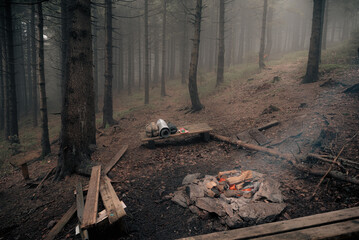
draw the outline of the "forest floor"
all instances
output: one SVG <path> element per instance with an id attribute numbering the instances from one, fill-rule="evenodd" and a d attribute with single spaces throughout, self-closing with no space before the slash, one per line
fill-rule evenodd
<path id="1" fill-rule="evenodd" d="M 199 112 L 186 114 L 189 104 L 188 95 L 186 86 L 169 87 L 166 98 L 153 97 L 149 106 L 142 106 L 142 93 L 135 93 L 131 99 L 138 99 L 129 103 L 125 96 L 115 100 L 122 103 L 115 118 L 120 121 L 117 126 L 101 129 L 102 133 L 97 135 L 97 149 L 93 156 L 93 160 L 104 164 L 114 156 L 123 144 L 128 144 L 128 150 L 109 174 L 119 198 L 127 205 L 127 223 L 129 231 L 128 236 L 118 236 L 115 228 L 107 237 L 111 239 L 171 239 L 202 234 L 226 229 L 212 219 L 203 219 L 169 200 L 165 200 L 164 196 L 175 191 L 187 174 L 198 173 L 214 175 L 223 170 L 229 170 L 239 166 L 243 169 L 253 170 L 269 175 L 279 182 L 287 205 L 285 212 L 276 220 L 283 220 L 352 207 L 359 206 L 358 186 L 353 184 L 332 179 L 326 179 L 313 200 L 308 202 L 307 197 L 311 196 L 320 178 L 300 172 L 287 162 L 261 153 L 240 149 L 225 143 L 212 140 L 207 143 L 196 137 L 158 142 L 155 149 L 150 149 L 140 141 L 139 133 L 144 131 L 145 125 L 160 118 L 170 121 L 178 126 L 194 123 L 206 122 L 213 128 L 215 133 L 226 136 L 233 137 L 244 131 L 275 120 L 280 121 L 279 125 L 268 129 L 264 133 L 280 151 L 297 155 L 312 152 L 334 155 L 338 154 L 343 145 L 347 144 L 341 156 L 359 163 L 359 137 L 347 142 L 359 129 L 359 96 L 342 93 L 346 88 L 359 82 L 359 65 L 329 62 L 322 65 L 320 81 L 310 84 L 301 84 L 301 78 L 305 72 L 306 58 L 303 54 L 292 55 L 277 61 L 273 61 L 261 72 L 254 70 L 246 72 L 238 67 L 231 67 L 226 76 L 227 80 L 220 89 L 201 92 L 201 100 L 205 108 Z M 51 168 L 56 167 L 58 146 L 56 142 L 52 146 L 52 154 L 43 160 L 35 162 L 29 165 L 31 181 L 24 181 L 20 170 L 3 172 L 0 179 L 0 239 L 40 239 L 48 233 L 52 226 L 53 220 L 58 221 L 75 201 L 74 188 L 76 182 L 81 181 L 83 185 L 87 185 L 90 178 L 74 175 L 61 182 L 52 182 L 53 176 L 44 182 L 42 189 L 36 193 L 30 182 L 39 182 Z M 77 217 L 73 217 L 57 238 L 75 238 L 74 231 Z M 209 88 L 214 84 L 205 73 L 199 80 L 199 89 Z M 310 161 L 305 164 L 326 170 L 330 166 L 319 162 Z M 277 107 L 278 111 L 263 112 L 271 105 Z M 350 176 L 358 176 L 359 172 L 348 168 Z M 325 131 L 335 133 L 330 137 L 322 138 Z M 59 123 L 54 116 L 53 126 Z M 157 90 L 152 88 L 153 96 Z"/>

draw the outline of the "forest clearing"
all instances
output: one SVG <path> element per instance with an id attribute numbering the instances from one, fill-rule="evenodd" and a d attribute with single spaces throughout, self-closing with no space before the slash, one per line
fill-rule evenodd
<path id="1" fill-rule="evenodd" d="M 273 0 L 243 1 L 203 1 L 137 1 L 129 2 L 95 1 L 90 12 L 90 1 L 80 0 L 78 6 L 87 7 L 85 12 L 67 1 L 30 1 L 24 16 L 29 12 L 31 26 L 31 12 L 38 6 L 35 16 L 39 17 L 40 5 L 46 6 L 45 15 L 50 30 L 49 6 L 67 2 L 73 19 L 67 53 L 62 56 L 61 46 L 56 57 L 51 57 L 51 44 L 60 45 L 52 38 L 45 45 L 45 65 L 59 65 L 57 70 L 46 68 L 41 73 L 41 60 L 36 59 L 35 76 L 31 64 L 25 64 L 27 89 L 17 82 L 13 86 L 21 96 L 12 100 L 10 93 L 12 84 L 11 61 L 1 61 L 3 108 L 0 146 L 0 239 L 246 239 L 250 238 L 273 239 L 305 237 L 354 239 L 359 233 L 359 194 L 359 91 L 359 6 L 354 0 L 341 4 L 353 7 L 353 17 L 342 22 L 350 23 L 350 29 L 335 30 L 343 15 L 332 10 L 343 5 L 327 0 L 317 0 L 295 5 L 292 0 L 282 2 Z M 296 20 L 306 22 L 307 31 L 285 28 L 290 32 L 281 43 L 278 27 L 288 18 L 286 11 L 292 13 L 291 6 L 301 11 Z M 44 105 L 38 106 L 35 114 L 40 116 L 38 126 L 34 126 L 33 103 L 28 94 L 36 92 L 42 105 L 41 91 L 48 91 L 48 108 L 44 119 Z M 6 13 L 10 5 L 21 12 L 21 6 L 7 0 L 4 6 L 0 2 L 1 24 L 9 22 Z M 239 26 L 251 24 L 256 26 L 247 39 L 234 29 L 239 20 Z M 89 18 L 97 13 L 96 24 L 103 25 L 94 36 L 92 23 L 81 24 L 76 20 Z M 159 118 L 176 127 L 176 131 L 163 138 Z M 326 10 L 328 22 L 317 29 L 312 21 L 304 21 L 305 16 L 323 21 Z M 249 23 L 241 17 L 235 19 L 237 7 L 249 10 L 244 15 L 255 22 Z M 147 128 L 152 121 L 157 128 L 156 135 L 146 135 Z M 265 23 L 276 10 L 281 9 L 277 21 Z M 7 58 L 12 45 L 3 43 L 0 47 Z M 119 30 L 123 35 L 110 37 L 105 29 L 109 24 L 115 36 Z M 30 42 L 23 50 L 32 49 L 27 31 L 22 42 Z M 138 23 L 144 25 L 144 32 L 132 31 Z M 268 37 L 273 39 L 272 52 L 268 51 Z M 14 103 L 18 106 L 16 119 L 12 114 Z M 322 28 L 328 36 L 323 47 Z M 42 84 L 47 75 L 51 86 Z M 321 20 L 314 8 L 321 8 Z M 268 35 L 270 24 L 275 37 Z M 235 44 L 242 39 L 245 43 L 242 47 Z M 210 29 L 215 20 L 218 30 Z M 92 49 L 95 37 L 99 46 Z M 103 54 L 95 62 L 95 53 Z M 187 20 L 184 28 L 179 18 Z M 160 39 L 163 34 L 169 34 L 167 39 Z M 9 30 L 2 37 L 9 39 Z M 24 61 L 33 56 L 28 52 Z M 146 25 L 146 16 L 151 24 Z"/>

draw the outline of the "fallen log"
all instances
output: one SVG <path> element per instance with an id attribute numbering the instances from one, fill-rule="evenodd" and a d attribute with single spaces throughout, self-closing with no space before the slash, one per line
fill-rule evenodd
<path id="1" fill-rule="evenodd" d="M 277 120 L 273 121 L 267 124 L 257 128 L 260 132 L 261 131 L 268 129 L 277 125 L 281 122 L 278 121 Z"/>
<path id="2" fill-rule="evenodd" d="M 321 170 L 311 169 L 301 164 L 297 163 L 297 162 L 293 155 L 279 152 L 277 149 L 271 149 L 251 144 L 245 143 L 239 140 L 235 141 L 236 140 L 232 140 L 228 137 L 227 137 L 212 133 L 210 133 L 210 136 L 214 139 L 215 139 L 229 143 L 243 148 L 261 152 L 277 157 L 281 158 L 286 161 L 292 163 L 295 168 L 303 172 L 318 176 L 322 176 L 327 173 L 326 172 L 326 171 Z M 357 184 L 359 185 L 359 179 L 356 178 L 352 178 L 344 174 L 338 172 L 332 171 L 328 173 L 328 176 L 344 181 L 352 183 Z"/>
<path id="3" fill-rule="evenodd" d="M 338 160 L 340 163 L 341 164 L 345 166 L 354 168 L 358 170 L 359 170 L 359 163 L 354 161 L 339 157 Z M 321 155 L 310 153 L 312 154 L 308 154 L 309 157 L 320 160 L 325 161 L 333 162 L 333 160 L 335 157 L 331 155 Z"/>

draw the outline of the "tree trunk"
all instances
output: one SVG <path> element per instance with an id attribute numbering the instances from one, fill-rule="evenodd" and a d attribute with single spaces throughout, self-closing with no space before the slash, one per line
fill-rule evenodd
<path id="1" fill-rule="evenodd" d="M 314 0 L 313 12 L 312 29 L 311 35 L 309 52 L 308 59 L 306 74 L 302 82 L 305 83 L 309 83 L 316 82 L 318 79 L 318 73 L 320 57 L 321 36 L 322 32 L 322 20 L 323 13 L 322 15 L 323 7 L 323 1 L 325 0 Z"/>
<path id="2" fill-rule="evenodd" d="M 202 0 L 197 0 L 196 3 L 196 9 L 194 27 L 194 32 L 193 45 L 191 55 L 191 59 L 189 73 L 189 82 L 188 84 L 189 88 L 189 92 L 192 104 L 192 111 L 200 111 L 203 107 L 203 106 L 200 101 L 198 93 L 197 84 L 197 70 L 199 53 L 200 39 L 201 26 L 202 14 Z"/>
<path id="3" fill-rule="evenodd" d="M 224 32 L 225 12 L 225 2 L 224 0 L 220 0 L 219 21 L 219 38 L 218 36 L 219 41 L 218 50 L 219 48 L 218 55 L 218 59 L 217 64 L 218 62 L 217 71 L 217 79 L 216 86 L 219 86 L 224 80 L 224 55 L 225 51 L 224 40 Z"/>
<path id="4" fill-rule="evenodd" d="M 176 58 L 176 42 L 175 33 L 173 33 L 171 38 L 170 51 L 170 57 L 169 61 L 170 65 L 170 79 L 174 79 L 175 78 L 175 74 Z"/>
<path id="5" fill-rule="evenodd" d="M 37 57 L 36 48 L 36 43 L 35 16 L 35 5 L 31 5 L 31 33 L 32 39 L 31 43 L 32 55 L 32 93 L 33 97 L 32 116 L 33 126 L 36 127 L 38 126 L 38 110 L 39 112 L 38 105 L 38 89 L 37 76 L 37 72 L 36 55 Z"/>
<path id="6" fill-rule="evenodd" d="M 25 68 L 24 55 L 22 33 L 23 32 L 22 28 L 22 24 L 19 18 L 15 18 L 14 23 L 14 49 L 15 69 L 15 73 L 17 96 L 17 105 L 18 115 L 26 115 L 27 111 L 27 104 L 26 85 Z"/>
<path id="7" fill-rule="evenodd" d="M 115 120 L 113 118 L 113 111 L 112 88 L 112 81 L 113 77 L 112 66 L 112 13 L 112 0 L 105 0 L 106 22 L 106 38 L 105 61 L 105 83 L 104 87 L 103 118 L 103 122 L 102 126 L 105 128 L 107 123 L 111 126 L 115 124 Z"/>
<path id="8" fill-rule="evenodd" d="M 68 49 L 68 40 L 69 36 L 68 25 L 68 20 L 69 16 L 66 14 L 68 13 L 67 8 L 67 0 L 61 0 L 61 79 L 60 83 L 61 93 L 61 100 L 64 96 L 64 83 L 68 73 L 66 67 L 66 61 L 68 52 L 67 47 Z"/>
<path id="9" fill-rule="evenodd" d="M 158 34 L 158 25 L 156 24 L 154 24 L 153 29 L 154 27 L 153 34 L 154 32 L 153 43 L 154 60 L 153 69 L 153 82 L 155 86 L 158 86 L 159 80 L 159 60 L 160 56 L 159 47 L 159 42 L 160 40 Z"/>
<path id="10" fill-rule="evenodd" d="M 98 25 L 97 27 L 98 21 L 98 15 L 96 5 L 95 7 L 94 5 L 93 10 L 94 21 L 92 25 L 93 39 L 93 62 L 94 62 L 93 66 L 94 84 L 95 104 L 95 113 L 99 113 L 98 98 L 98 53 L 98 42 L 97 44 L 98 36 Z"/>
<path id="11" fill-rule="evenodd" d="M 264 59 L 265 43 L 266 25 L 266 21 L 268 4 L 268 0 L 264 0 L 263 15 L 262 19 L 261 36 L 260 43 L 259 60 L 259 68 L 261 69 L 265 68 Z"/>
<path id="12" fill-rule="evenodd" d="M 124 89 L 124 46 L 123 41 L 122 34 L 119 34 L 119 52 L 118 61 L 119 67 L 118 65 L 119 70 L 118 83 L 118 93 L 122 90 Z M 122 25 L 120 21 L 119 26 L 121 32 L 122 30 Z"/>
<path id="13" fill-rule="evenodd" d="M 244 49 L 245 31 L 246 27 L 245 20 L 246 20 L 245 15 L 245 10 L 241 9 L 240 10 L 241 15 L 240 18 L 240 31 L 238 52 L 238 63 L 241 64 L 243 63 L 244 53 Z"/>
<path id="14" fill-rule="evenodd" d="M 144 102 L 145 104 L 149 104 L 149 53 L 148 34 L 148 0 L 145 0 L 144 22 L 145 28 L 145 37 L 144 35 L 145 41 L 145 82 L 145 98 Z"/>
<path id="15" fill-rule="evenodd" d="M 131 95 L 132 93 L 133 78 L 132 75 L 133 74 L 132 70 L 133 58 L 132 60 L 133 55 L 132 54 L 133 42 L 133 38 L 132 31 L 130 30 L 128 33 L 128 66 L 127 64 L 128 73 L 127 71 L 128 77 L 128 82 L 127 86 L 128 90 L 128 95 Z M 131 27 L 129 23 L 128 24 L 129 28 L 131 29 Z"/>
<path id="16" fill-rule="evenodd" d="M 43 21 L 42 4 L 40 3 L 36 6 L 38 6 L 38 20 L 39 18 L 38 27 L 38 47 L 39 51 L 38 56 L 38 61 L 39 77 L 38 81 L 40 89 L 40 107 L 41 123 L 42 133 L 41 137 L 42 157 L 47 156 L 51 151 L 49 139 L 48 123 L 47 104 L 46 91 L 45 82 L 45 78 L 44 55 L 44 50 L 43 27 Z"/>
<path id="17" fill-rule="evenodd" d="M 0 10 L 0 62 L 0 130 L 4 130 L 5 126 L 5 119 L 6 115 L 5 108 L 5 91 L 6 93 L 5 86 L 5 81 L 6 77 L 5 72 L 5 55 L 6 57 L 5 50 L 5 41 L 6 43 L 4 29 L 5 31 L 4 23 L 4 19 L 5 21 L 3 9 L 2 7 Z"/>
<path id="18" fill-rule="evenodd" d="M 163 9 L 162 34 L 162 62 L 161 81 L 161 97 L 166 96 L 165 80 L 166 74 L 166 15 L 167 11 L 166 6 L 166 0 L 163 0 Z"/>
<path id="19" fill-rule="evenodd" d="M 322 38 L 322 50 L 326 50 L 327 44 L 327 34 L 328 30 L 327 32 L 328 26 L 328 13 L 329 5 L 329 1 L 325 1 L 325 5 L 324 18 L 323 35 Z"/>
<path id="20" fill-rule="evenodd" d="M 33 89 L 32 82 L 32 73 L 31 56 L 32 58 L 31 51 L 31 43 L 32 39 L 30 22 L 27 22 L 26 25 L 27 26 L 26 33 L 27 37 L 26 42 L 26 46 L 27 52 L 26 56 L 27 62 L 27 87 L 26 91 L 28 91 L 28 105 L 30 110 L 32 109 L 33 105 L 33 96 L 32 87 Z"/>
<path id="21" fill-rule="evenodd" d="M 183 34 L 182 45 L 183 47 L 182 52 L 181 71 L 181 83 L 184 84 L 186 83 L 187 66 L 188 62 L 188 30 L 187 26 L 188 22 L 188 15 L 185 9 L 184 13 L 185 15 L 185 19 L 183 22 Z M 163 75 L 163 72 L 162 73 Z"/>
<path id="22" fill-rule="evenodd" d="M 267 59 L 269 57 L 272 47 L 272 41 L 273 41 L 272 37 L 273 19 L 273 14 L 274 10 L 273 7 L 269 7 L 268 11 L 267 28 L 267 43 L 265 49 L 265 54 L 267 55 Z"/>
<path id="23" fill-rule="evenodd" d="M 141 87 L 142 77 L 142 66 L 141 45 L 141 22 L 139 17 L 138 22 L 138 89 L 142 88 Z"/>
<path id="24" fill-rule="evenodd" d="M 71 20 L 69 27 L 70 34 L 69 37 L 67 62 L 68 74 L 68 79 L 66 79 L 64 87 L 64 97 L 62 103 L 60 148 L 56 176 L 57 180 L 76 171 L 80 173 L 90 173 L 91 168 L 87 166 L 91 153 L 89 149 L 89 144 L 95 144 L 95 136 L 96 132 L 95 121 L 94 86 L 93 78 L 91 30 L 91 15 L 90 0 L 74 0 L 69 2 L 69 15 Z"/>
<path id="25" fill-rule="evenodd" d="M 7 43 L 7 68 L 8 76 L 6 93 L 6 98 L 8 102 L 7 108 L 8 118 L 8 134 L 7 139 L 11 142 L 19 142 L 18 133 L 18 129 L 17 106 L 16 88 L 15 77 L 15 70 L 14 45 L 13 32 L 12 12 L 10 0 L 5 0 L 5 14 Z"/>

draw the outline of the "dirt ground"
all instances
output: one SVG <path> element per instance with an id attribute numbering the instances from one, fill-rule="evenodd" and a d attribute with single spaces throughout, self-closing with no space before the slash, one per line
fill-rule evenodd
<path id="1" fill-rule="evenodd" d="M 312 195 L 314 189 L 320 178 L 297 171 L 292 165 L 280 159 L 256 152 L 239 149 L 226 143 L 215 141 L 203 142 L 199 136 L 174 140 L 167 140 L 158 142 L 155 149 L 150 149 L 140 141 L 139 134 L 147 123 L 162 118 L 179 126 L 192 123 L 206 122 L 213 128 L 215 133 L 226 136 L 233 137 L 246 130 L 263 125 L 274 120 L 280 121 L 279 125 L 268 129 L 264 133 L 271 141 L 270 146 L 286 153 L 291 153 L 297 157 L 304 156 L 309 152 L 337 155 L 344 144 L 346 144 L 342 157 L 359 162 L 359 137 L 347 142 L 359 129 L 359 96 L 342 93 L 346 88 L 358 82 L 359 76 L 359 67 L 353 67 L 343 71 L 333 71 L 322 74 L 319 82 L 311 84 L 300 84 L 301 77 L 305 64 L 305 58 L 298 61 L 270 67 L 245 81 L 238 82 L 234 81 L 223 89 L 201 100 L 205 108 L 201 112 L 185 114 L 189 101 L 175 102 L 168 96 L 156 108 L 144 108 L 133 111 L 120 118 L 118 126 L 102 129 L 103 133 L 97 136 L 97 150 L 93 156 L 93 160 L 104 164 L 112 158 L 124 143 L 130 146 L 125 154 L 109 174 L 119 198 L 126 204 L 128 235 L 124 236 L 119 235 L 117 226 L 95 233 L 97 237 L 112 239 L 172 239 L 208 233 L 226 229 L 212 219 L 202 219 L 164 197 L 175 191 L 187 174 L 198 173 L 214 175 L 223 170 L 229 170 L 239 166 L 243 169 L 253 170 L 270 175 L 280 183 L 287 207 L 278 220 L 295 218 L 335 210 L 359 206 L 358 186 L 353 184 L 332 179 L 326 179 L 321 186 L 315 198 L 309 202 L 306 198 Z M 75 175 L 60 182 L 52 182 L 53 176 L 44 182 L 43 188 L 36 193 L 34 187 L 28 183 L 39 181 L 51 168 L 56 166 L 56 153 L 41 161 L 37 161 L 29 166 L 31 181 L 25 182 L 22 178 L 20 169 L 0 179 L 0 239 L 41 239 L 48 233 L 54 220 L 58 221 L 61 217 L 75 201 L 74 187 L 77 180 L 87 185 L 89 178 Z M 58 239 L 76 239 L 74 232 L 76 221 L 75 216 L 58 235 Z M 316 168 L 327 169 L 329 165 L 319 162 L 307 161 L 303 163 Z M 358 177 L 359 171 L 347 168 L 349 175 Z M 279 111 L 262 112 L 271 105 L 277 107 Z M 52 144 L 53 152 L 57 153 L 58 145 Z M 169 96 L 176 96 L 176 91 L 168 91 Z M 329 135 L 323 137 L 323 133 L 334 133 Z"/>

